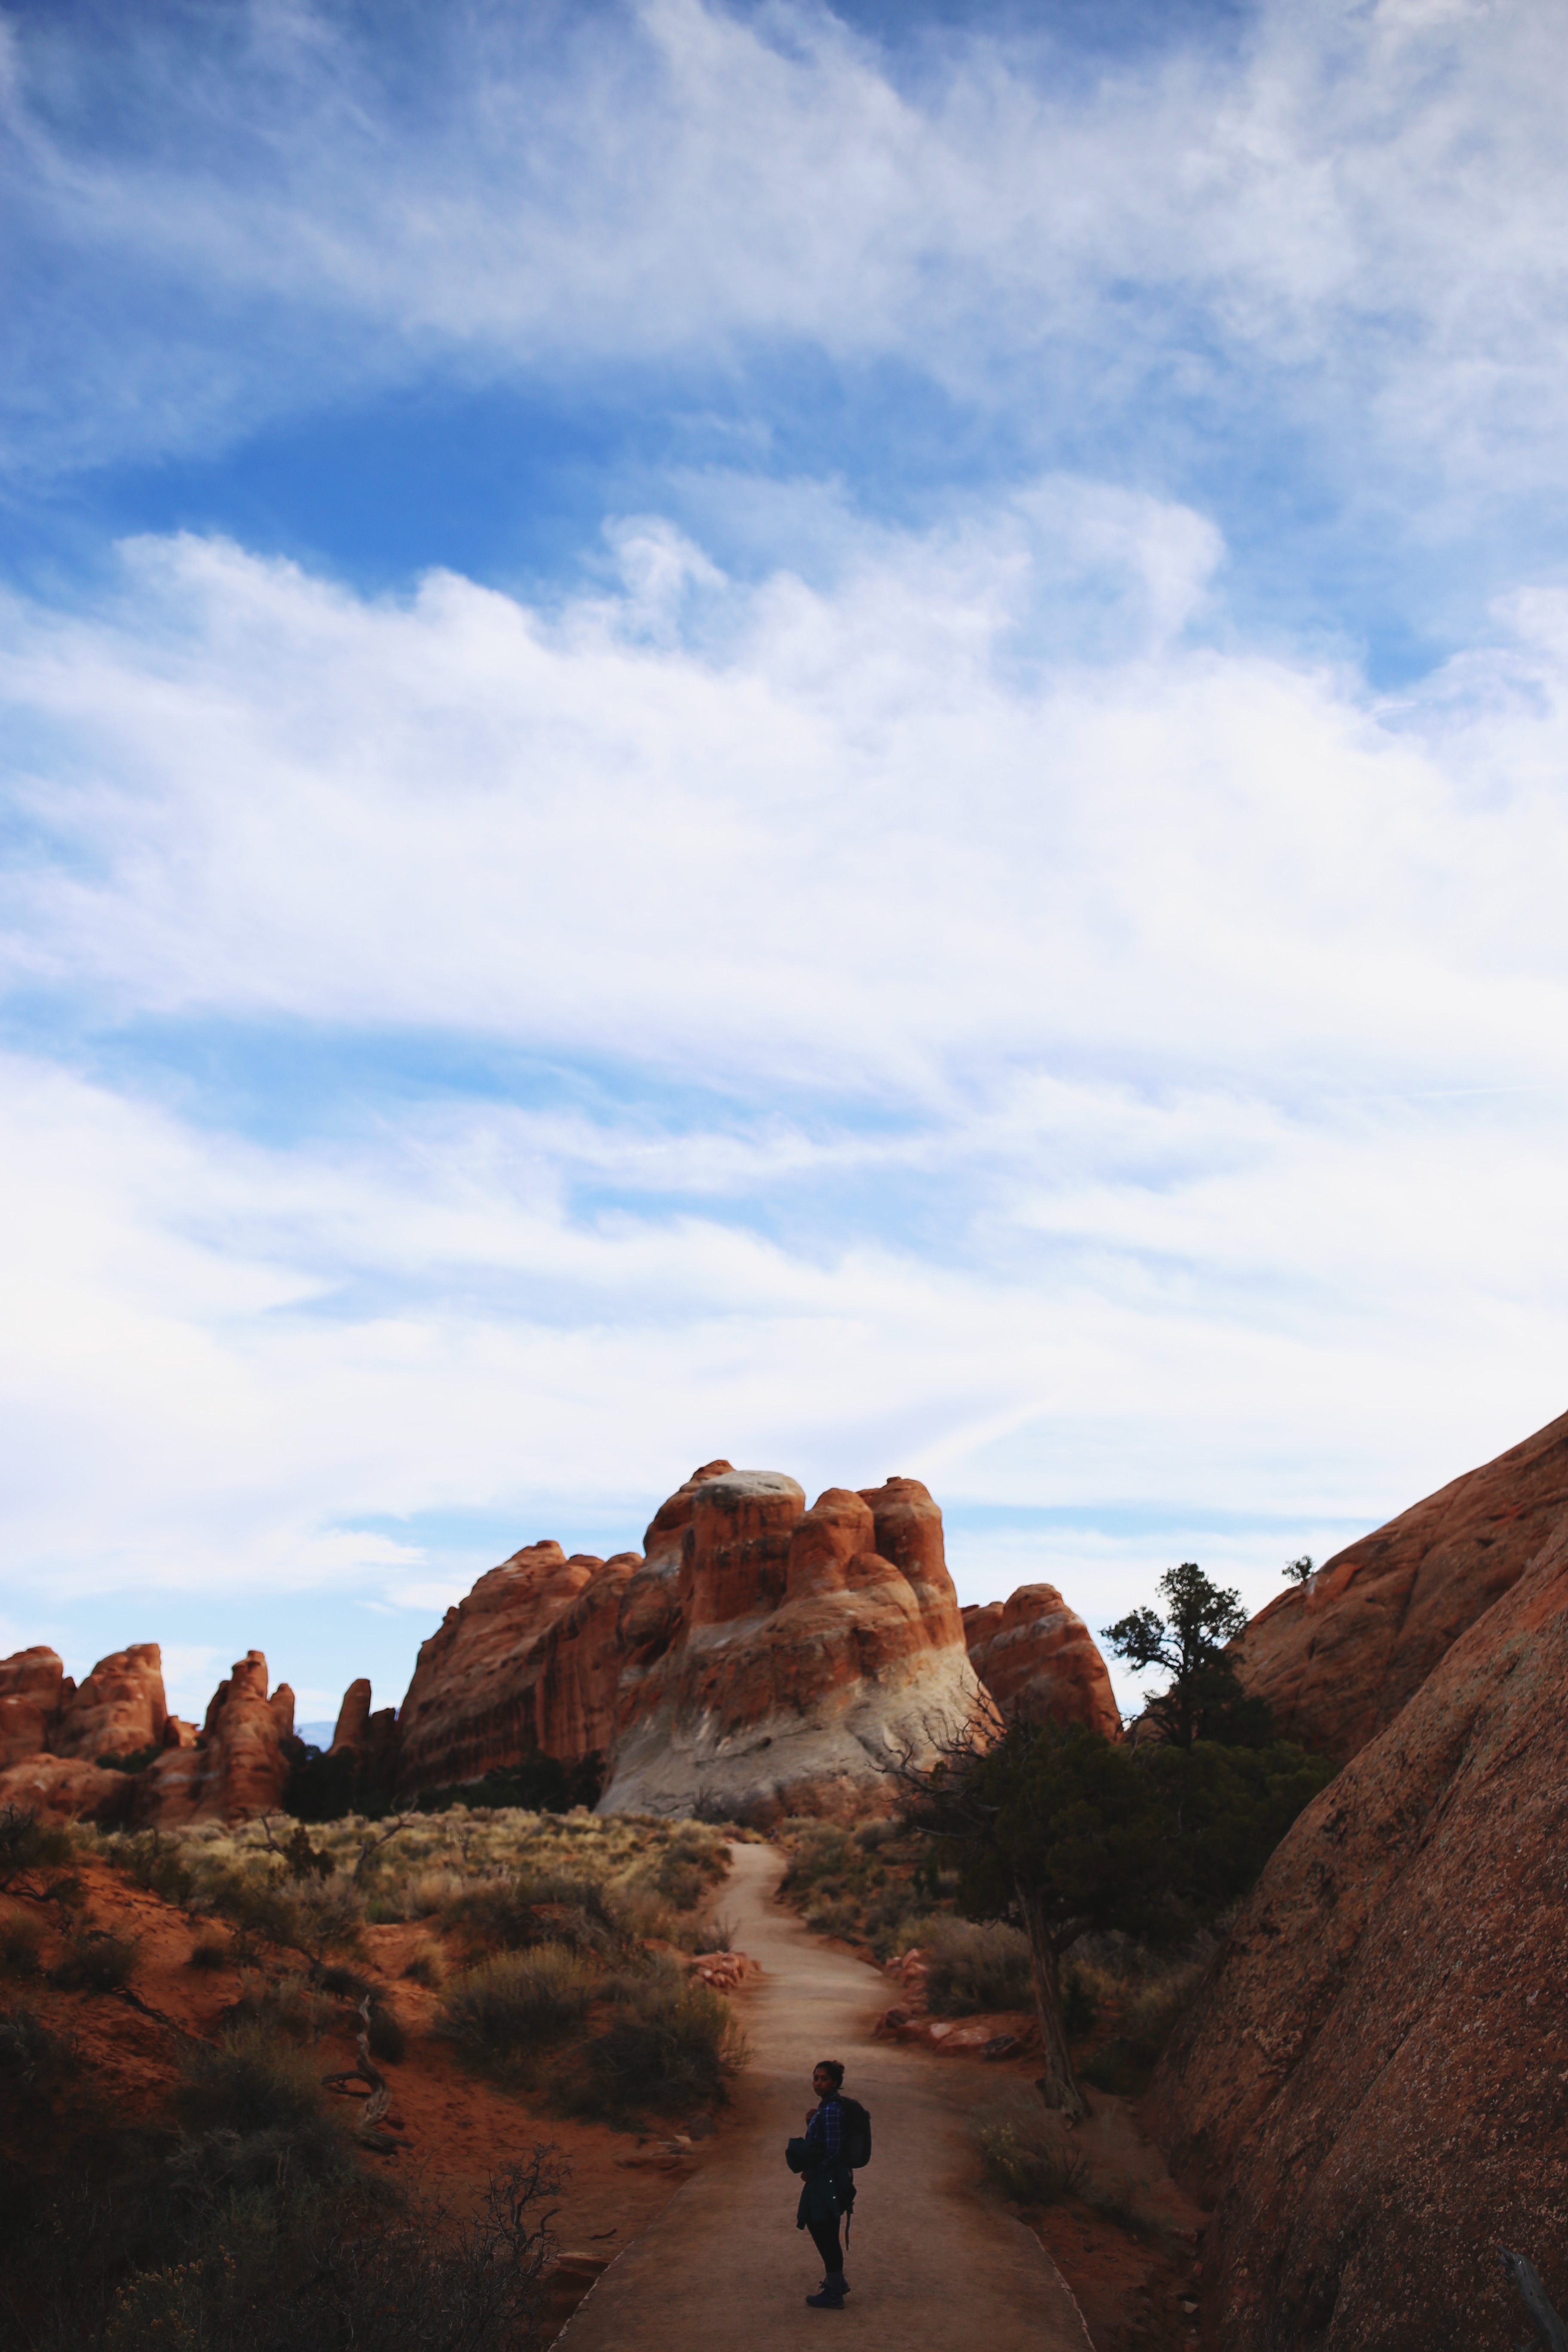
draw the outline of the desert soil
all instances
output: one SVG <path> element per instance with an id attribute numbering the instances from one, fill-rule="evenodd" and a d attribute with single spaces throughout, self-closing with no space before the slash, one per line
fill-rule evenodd
<path id="1" fill-rule="evenodd" d="M 566 2352 L 731 2352 L 738 2341 L 753 2352 L 833 2340 L 942 2352 L 1093 2352 L 1079 2309 L 1037 2236 L 981 2189 L 968 2113 L 998 2089 L 994 2069 L 871 2038 L 888 1988 L 864 1964 L 816 1938 L 773 1901 L 784 1858 L 766 1845 L 737 1845 L 723 1903 L 736 1924 L 734 1940 L 764 1971 L 734 2003 L 752 2051 L 732 2113 L 709 2161 L 603 2275 L 557 2341 Z M 798 2185 L 784 2165 L 784 2140 L 802 2130 L 816 2059 L 842 2057 L 847 2087 L 874 2115 L 874 2161 L 861 2177 L 847 2271 L 852 2291 L 842 2313 L 811 2310 L 804 2301 L 821 2275 L 809 2239 L 795 2227 Z"/>

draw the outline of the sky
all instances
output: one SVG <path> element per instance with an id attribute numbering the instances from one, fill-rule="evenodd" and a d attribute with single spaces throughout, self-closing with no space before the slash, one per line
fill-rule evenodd
<path id="1" fill-rule="evenodd" d="M 0 1652 L 48 1641 L 76 1675 L 128 1641 L 162 1641 L 173 1704 L 197 1714 L 232 1658 L 257 1645 L 319 1721 L 359 1673 L 394 1704 L 442 1609 L 521 1543 L 620 1550 L 694 1465 L 719 1455 L 822 1487 L 919 1475 L 942 1504 L 962 1600 L 1047 1580 L 1099 1630 L 1189 1558 L 1261 1607 L 1296 1555 L 1323 1556 L 1561 1412 L 1568 1261 L 1568 150 L 1560 134 L 1568 16 L 1524 0 L 974 0 L 315 5 L 315 0 L 26 0 L 0 14 Z"/>

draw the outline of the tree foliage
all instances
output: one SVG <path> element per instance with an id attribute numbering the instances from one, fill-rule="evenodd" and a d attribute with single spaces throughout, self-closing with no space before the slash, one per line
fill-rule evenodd
<path id="1" fill-rule="evenodd" d="M 1060 1962 L 1085 1933 L 1121 1930 L 1155 1947 L 1183 1941 L 1244 1895 L 1300 1811 L 1333 1774 L 1332 1764 L 1284 1743 L 1247 1749 L 1201 1739 L 1190 1744 L 1111 1742 L 1086 1727 L 1013 1723 L 989 1741 L 969 1735 L 950 1742 L 937 1768 L 910 1794 L 909 1818 L 941 1840 L 943 1857 L 958 1873 L 959 1906 L 973 1917 L 1015 1917 L 1028 1933 L 1051 2098 L 1070 2112 L 1080 2108 L 1062 2016 Z"/>
<path id="2" fill-rule="evenodd" d="M 1166 1570 L 1157 1588 L 1169 1613 L 1164 1617 L 1145 1605 L 1104 1630 L 1104 1638 L 1116 1654 L 1138 1667 L 1164 1669 L 1172 1678 L 1166 1691 L 1144 1693 L 1145 1708 L 1166 1741 L 1186 1750 L 1199 1738 L 1236 1745 L 1263 1746 L 1272 1735 L 1272 1717 L 1265 1700 L 1247 1696 L 1239 1676 L 1241 1640 L 1247 1620 L 1237 1591 L 1217 1587 L 1194 1561 Z"/>

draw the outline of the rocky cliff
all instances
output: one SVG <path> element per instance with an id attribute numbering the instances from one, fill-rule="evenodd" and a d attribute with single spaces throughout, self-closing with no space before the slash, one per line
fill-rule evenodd
<path id="1" fill-rule="evenodd" d="M 1538 1555 L 1443 1652 L 1419 1688 L 1300 1819 L 1269 1864 L 1162 2063 L 1145 2115 L 1184 2188 L 1219 2205 L 1204 2250 L 1205 2342 L 1228 2352 L 1413 2352 L 1513 2339 L 1496 2245 L 1522 2249 L 1536 2261 L 1560 2309 L 1568 2306 L 1563 2183 L 1568 2177 L 1568 1999 L 1559 1962 L 1568 1927 L 1561 1826 L 1568 1774 L 1568 1513 L 1539 1541 L 1562 1423 L 1511 1454 L 1514 1483 L 1476 1473 L 1393 1524 L 1382 1552 L 1352 1547 L 1352 1577 L 1403 1553 L 1419 1557 L 1406 1590 L 1422 1599 L 1422 1564 L 1441 1553 L 1470 1584 L 1495 1580 L 1513 1504 L 1534 1518 Z M 1395 1688 L 1385 1665 L 1338 1719 L 1346 1738 Z M 1436 1587 L 1419 1641 L 1437 1645 L 1459 1606 Z M 1384 1662 L 1414 1657 L 1369 1606 L 1358 1622 L 1382 1632 Z"/>
<path id="2" fill-rule="evenodd" d="M 1020 1586 L 1006 1601 L 964 1607 L 962 1615 L 969 1658 L 979 1678 L 1004 1714 L 1033 1721 L 1083 1722 L 1112 1739 L 1120 1736 L 1120 1716 L 1107 1668 L 1085 1622 L 1068 1607 L 1055 1586 L 1042 1583 Z"/>
<path id="3" fill-rule="evenodd" d="M 1329 1559 L 1307 1585 L 1284 1591 L 1250 1623 L 1244 1637 L 1245 1679 L 1249 1688 L 1269 1701 L 1279 1734 L 1345 1761 L 1397 1715 L 1461 1634 L 1509 1591 L 1568 1510 L 1568 1414 L 1493 1460 L 1464 1475 Z"/>

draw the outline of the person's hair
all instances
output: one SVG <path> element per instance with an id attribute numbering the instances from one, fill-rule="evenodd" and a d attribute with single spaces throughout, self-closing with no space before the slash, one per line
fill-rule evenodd
<path id="1" fill-rule="evenodd" d="M 814 2071 L 826 2071 L 831 2078 L 833 2090 L 837 2091 L 841 2088 L 845 2075 L 845 2067 L 841 2063 L 835 2060 L 823 2060 L 818 2062 Z"/>

